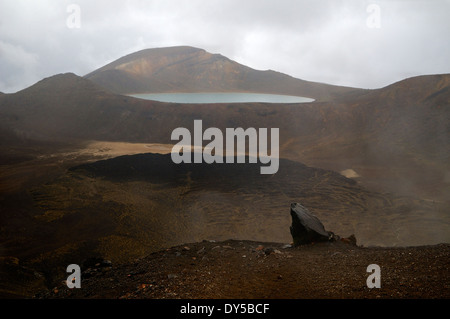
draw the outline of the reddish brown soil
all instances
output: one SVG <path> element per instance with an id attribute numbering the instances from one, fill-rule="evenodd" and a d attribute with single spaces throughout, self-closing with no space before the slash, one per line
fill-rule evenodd
<path id="1" fill-rule="evenodd" d="M 175 247 L 155 253 L 126 265 L 107 267 L 93 267 L 82 270 L 81 289 L 68 289 L 64 282 L 47 293 L 35 297 L 41 298 L 114 299 L 288 299 L 345 299 L 350 298 L 363 299 L 370 298 L 393 299 L 446 299 L 450 297 L 450 283 L 448 270 L 450 265 L 450 244 L 428 246 L 398 248 L 364 247 L 355 246 L 339 242 L 314 244 L 293 248 L 277 243 L 266 243 L 230 240 L 223 242 L 213 242 L 207 241 Z M 371 273 L 366 272 L 369 264 L 378 264 L 381 269 L 381 288 L 368 288 L 366 282 Z"/>

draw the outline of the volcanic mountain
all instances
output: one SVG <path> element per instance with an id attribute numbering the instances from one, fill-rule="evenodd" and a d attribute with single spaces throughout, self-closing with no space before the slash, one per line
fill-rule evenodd
<path id="1" fill-rule="evenodd" d="M 119 59 L 86 75 L 86 78 L 111 91 L 122 94 L 139 93 L 186 92 L 251 92 L 293 95 L 309 97 L 318 100 L 330 99 L 334 96 L 360 90 L 357 89 L 301 80 L 272 70 L 260 71 L 247 67 L 219 54 L 211 54 L 202 49 L 185 46 L 176 47 L 148 49 L 130 54 Z"/>

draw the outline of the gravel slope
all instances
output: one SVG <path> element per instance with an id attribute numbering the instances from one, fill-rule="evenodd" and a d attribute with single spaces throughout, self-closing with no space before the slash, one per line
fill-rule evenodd
<path id="1" fill-rule="evenodd" d="M 82 268 L 81 289 L 70 289 L 63 283 L 49 292 L 36 296 L 37 298 L 120 299 L 343 299 L 349 298 L 364 299 L 370 298 L 393 299 L 448 299 L 450 295 L 450 283 L 448 270 L 450 265 L 450 244 L 443 244 L 431 246 L 392 248 L 354 246 L 340 242 L 307 245 L 294 248 L 280 243 L 269 243 L 230 240 L 222 242 L 205 241 L 175 247 L 155 253 L 126 265 L 117 267 L 104 263 Z M 369 264 L 378 264 L 381 269 L 381 288 L 368 289 L 366 281 L 371 274 L 366 271 Z"/>

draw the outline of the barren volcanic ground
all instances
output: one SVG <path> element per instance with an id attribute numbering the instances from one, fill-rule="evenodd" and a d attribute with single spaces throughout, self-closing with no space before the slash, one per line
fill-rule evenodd
<path id="1" fill-rule="evenodd" d="M 65 267 L 72 263 L 82 264 L 91 257 L 111 260 L 115 266 L 131 267 L 131 261 L 174 246 L 233 239 L 232 246 L 238 250 L 240 241 L 252 240 L 278 248 L 291 241 L 289 207 L 291 202 L 301 202 L 320 218 L 327 229 L 343 237 L 354 233 L 360 246 L 407 246 L 420 245 L 431 240 L 433 245 L 447 240 L 449 222 L 444 222 L 446 206 L 426 201 L 367 190 L 354 180 L 332 171 L 309 167 L 300 163 L 281 159 L 279 172 L 273 176 L 259 175 L 260 164 L 210 165 L 174 165 L 170 158 L 168 145 L 113 143 L 96 142 L 81 148 L 71 147 L 50 153 L 34 154 L 35 158 L 3 165 L 2 180 L 1 216 L 2 220 L 2 279 L 2 295 L 6 297 L 30 297 L 36 293 L 59 285 L 66 276 Z M 235 286 L 219 295 L 192 291 L 191 297 L 240 297 L 264 296 L 286 298 L 290 296 L 262 286 L 252 296 L 245 285 L 238 294 Z M 318 253 L 325 263 L 326 256 L 340 256 L 342 246 L 330 246 L 327 252 L 308 247 L 304 256 L 297 249 L 291 251 L 296 258 L 306 258 L 312 265 Z M 431 258 L 439 257 L 435 263 L 441 277 L 447 278 L 448 252 L 447 246 L 437 246 L 424 253 Z M 271 267 L 281 267 L 279 274 L 282 279 L 292 275 L 286 269 L 295 262 L 284 254 L 264 257 L 258 261 L 277 261 Z M 333 297 L 346 296 L 361 297 L 363 288 L 360 292 L 347 295 L 342 289 L 320 295 L 318 291 L 298 296 Z M 355 249 L 380 259 L 389 258 L 390 250 L 364 250 L 360 247 Z M 444 296 L 446 286 L 414 297 L 432 297 Z M 168 269 L 172 261 L 162 259 L 159 270 L 152 268 L 148 275 Z M 233 259 L 220 259 L 218 254 L 207 266 L 213 268 Z M 173 288 L 174 296 L 160 292 L 146 297 L 188 296 Z M 260 280 L 260 264 L 251 264 L 247 271 L 259 275 L 253 279 Z M 241 260 L 245 260 L 245 251 L 232 262 L 237 275 Z M 389 292 L 382 296 L 396 297 L 411 296 L 403 292 L 399 294 Z M 435 268 L 421 268 L 424 276 L 429 275 Z M 244 250 L 254 249 L 257 245 L 246 244 Z M 361 260 L 361 266 L 373 257 Z M 102 295 L 119 297 L 123 294 L 116 291 L 117 295 Z M 425 291 L 431 282 L 423 283 Z M 430 210 L 443 216 L 430 215 Z M 137 297 L 131 291 L 128 297 Z M 399 251 L 393 250 L 395 259 Z M 191 248 L 194 252 L 200 243 Z M 136 155 L 117 156 L 124 153 Z M 97 290 L 93 295 L 102 296 Z M 329 279 L 323 276 L 323 284 Z M 193 255 L 197 260 L 204 257 Z"/>
<path id="2" fill-rule="evenodd" d="M 68 289 L 65 283 L 60 284 L 47 293 L 37 296 L 41 298 L 138 299 L 283 299 L 350 299 L 354 298 L 367 299 L 406 299 L 429 298 L 446 299 L 450 298 L 450 290 L 448 270 L 450 263 L 450 245 L 446 244 L 431 246 L 400 248 L 368 248 L 356 247 L 341 243 L 322 243 L 294 248 L 287 248 L 278 242 L 230 241 L 220 242 L 205 241 L 168 248 L 122 266 L 87 266 L 81 276 L 85 276 L 81 289 Z M 366 268 L 372 264 L 380 265 L 381 272 L 381 287 L 369 289 L 366 282 L 369 275 Z"/>
<path id="3" fill-rule="evenodd" d="M 93 257 L 111 261 L 118 278 L 110 272 L 111 287 L 89 278 L 75 297 L 103 296 L 118 297 L 314 297 L 448 297 L 448 244 L 450 240 L 450 160 L 450 74 L 413 77 L 373 91 L 339 87 L 295 79 L 273 71 L 256 71 L 238 64 L 224 57 L 193 48 L 180 47 L 160 50 L 145 50 L 122 58 L 83 77 L 68 73 L 51 76 L 15 94 L 0 94 L 0 297 L 31 297 L 42 290 L 45 297 L 67 277 L 66 266 L 73 263 L 80 264 Z M 205 128 L 280 128 L 280 168 L 276 175 L 259 175 L 260 164 L 174 165 L 169 155 L 172 130 L 183 127 L 191 131 L 194 120 L 202 119 Z M 262 103 L 188 105 L 141 100 L 120 94 L 148 92 L 150 87 L 157 91 L 258 92 L 309 96 L 317 100 L 312 103 L 278 105 Z M 326 229 L 344 237 L 355 234 L 358 246 L 316 245 L 293 249 L 281 249 L 282 245 L 291 242 L 289 206 L 293 202 L 299 202 L 320 218 Z M 381 263 L 386 290 L 370 291 L 365 290 L 365 267 L 370 263 Z M 279 253 L 261 254 L 260 246 L 274 246 Z M 307 281 L 317 277 L 318 289 Z M 94 289 L 95 284 L 106 289 L 104 293 Z"/>

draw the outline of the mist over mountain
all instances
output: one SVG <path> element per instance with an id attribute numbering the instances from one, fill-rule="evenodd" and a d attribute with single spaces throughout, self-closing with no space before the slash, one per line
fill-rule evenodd
<path id="1" fill-rule="evenodd" d="M 231 60 L 219 54 L 212 54 L 202 49 L 185 46 L 149 49 L 127 55 L 84 76 L 93 82 L 114 92 L 123 94 L 140 93 L 185 92 L 254 92 L 293 95 L 309 97 L 319 100 L 328 99 L 334 96 L 358 90 L 357 89 L 301 80 L 272 70 L 262 71 L 255 70 Z"/>

